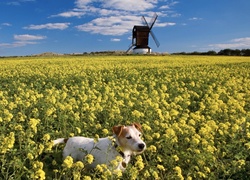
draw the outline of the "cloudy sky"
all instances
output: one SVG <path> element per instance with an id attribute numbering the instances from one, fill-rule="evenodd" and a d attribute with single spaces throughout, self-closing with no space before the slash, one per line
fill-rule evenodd
<path id="1" fill-rule="evenodd" d="M 149 44 L 153 51 L 160 52 L 181 52 L 204 51 L 213 50 L 218 51 L 225 48 L 238 49 L 250 48 L 250 1 L 248 0 L 141 0 L 0 0 L 0 56 L 19 55 L 28 55 L 46 52 L 67 53 L 79 53 L 96 51 L 119 50 L 127 50 L 131 42 L 131 31 L 134 25 L 142 25 L 141 16 L 144 16 L 149 23 L 155 12 L 158 14 L 158 18 L 152 30 L 161 44 L 158 49 L 151 37 Z"/>

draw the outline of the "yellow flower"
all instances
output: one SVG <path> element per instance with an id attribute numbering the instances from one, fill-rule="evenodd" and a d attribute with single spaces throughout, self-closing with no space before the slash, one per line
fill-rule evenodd
<path id="1" fill-rule="evenodd" d="M 39 156 L 41 153 L 42 155 L 42 153 L 44 149 L 44 145 L 43 144 L 39 144 L 37 149 L 38 151 Z"/>
<path id="2" fill-rule="evenodd" d="M 76 127 L 77 133 L 80 134 L 81 133 L 81 129 L 78 127 Z"/>
<path id="3" fill-rule="evenodd" d="M 163 165 L 159 165 L 158 163 L 157 168 L 158 169 L 162 171 L 165 171 L 165 169 Z"/>
<path id="4" fill-rule="evenodd" d="M 161 138 L 160 137 L 160 133 L 154 133 L 152 136 L 157 139 Z"/>
<path id="5" fill-rule="evenodd" d="M 102 173 L 104 170 L 102 166 L 98 164 L 95 169 L 97 171 Z"/>
<path id="6" fill-rule="evenodd" d="M 19 125 L 16 125 L 14 129 L 18 131 L 22 131 L 23 129 L 22 125 L 18 124 Z M 1 122 L 1 121 L 0 120 L 0 122 Z"/>
<path id="7" fill-rule="evenodd" d="M 72 167 L 73 163 L 73 158 L 71 156 L 67 156 L 64 160 L 62 166 L 65 168 L 70 169 Z"/>
<path id="8" fill-rule="evenodd" d="M 154 178 L 155 179 L 159 179 L 159 176 L 157 172 L 155 171 L 153 171 L 152 175 Z"/>
<path id="9" fill-rule="evenodd" d="M 85 176 L 84 175 L 83 180 L 90 180 L 93 179 L 89 176 Z"/>
<path id="10" fill-rule="evenodd" d="M 107 179 L 107 177 L 112 176 L 112 172 L 108 169 L 104 172 L 104 175 Z"/>
<path id="11" fill-rule="evenodd" d="M 118 163 L 122 162 L 123 158 L 121 156 L 117 156 L 116 159 L 112 160 L 111 163 L 114 168 L 115 168 L 120 164 Z"/>
<path id="12" fill-rule="evenodd" d="M 14 132 L 10 132 L 9 136 L 5 137 L 0 143 L 0 147 L 1 151 L 0 151 L 1 153 L 5 153 L 9 150 L 14 147 L 15 140 L 15 136 Z"/>
<path id="13" fill-rule="evenodd" d="M 38 119 L 31 118 L 29 122 L 29 124 L 32 130 L 36 133 L 37 131 L 37 125 L 39 124 L 40 120 Z"/>
<path id="14" fill-rule="evenodd" d="M 94 161 L 94 158 L 92 154 L 87 154 L 85 157 L 85 159 L 89 165 L 90 164 Z"/>
<path id="15" fill-rule="evenodd" d="M 135 166 L 135 168 L 136 166 L 139 171 L 143 169 L 144 167 L 144 165 L 142 157 L 139 155 L 136 157 L 137 162 L 136 160 Z"/>
<path id="16" fill-rule="evenodd" d="M 44 180 L 45 178 L 45 173 L 42 169 L 38 169 L 33 176 L 34 179 Z"/>
<path id="17" fill-rule="evenodd" d="M 179 113 L 177 110 L 173 109 L 171 109 L 170 112 L 170 116 L 177 116 Z"/>
<path id="18" fill-rule="evenodd" d="M 28 153 L 27 156 L 28 159 L 30 160 L 34 159 L 34 156 L 30 153 Z"/>
<path id="19" fill-rule="evenodd" d="M 145 178 L 149 178 L 150 176 L 150 174 L 148 170 L 146 170 L 143 175 Z"/>
<path id="20" fill-rule="evenodd" d="M 117 169 L 112 172 L 117 176 L 115 177 L 122 177 L 122 171 Z"/>
<path id="21" fill-rule="evenodd" d="M 157 150 L 157 149 L 154 145 L 150 145 L 147 149 L 148 150 L 155 153 Z"/>
<path id="22" fill-rule="evenodd" d="M 144 117 L 144 114 L 141 112 L 137 110 L 135 110 L 132 112 L 132 116 L 137 117 L 137 118 Z"/>
<path id="23" fill-rule="evenodd" d="M 175 161 L 178 161 L 179 159 L 180 158 L 176 155 L 173 156 L 173 157 Z"/>
<path id="24" fill-rule="evenodd" d="M 34 161 L 33 164 L 33 169 L 43 169 L 43 163 L 39 161 Z"/>
<path id="25" fill-rule="evenodd" d="M 50 135 L 49 134 L 45 134 L 43 137 L 44 142 L 45 141 L 49 141 L 50 139 Z"/>
<path id="26" fill-rule="evenodd" d="M 81 173 L 78 171 L 73 171 L 73 179 L 76 180 L 80 180 L 81 178 Z"/>
<path id="27" fill-rule="evenodd" d="M 74 166 L 72 167 L 79 169 L 83 169 L 84 167 L 84 166 L 83 162 L 79 161 L 78 161 L 72 165 Z"/>
<path id="28" fill-rule="evenodd" d="M 106 135 L 110 132 L 106 129 L 103 129 L 102 131 L 104 135 Z"/>
<path id="29" fill-rule="evenodd" d="M 178 166 L 177 166 L 173 169 L 176 171 L 177 175 L 180 180 L 184 180 L 184 177 L 182 175 L 182 171 L 180 167 Z"/>
<path id="30" fill-rule="evenodd" d="M 52 115 L 56 109 L 54 108 L 49 108 L 48 110 L 47 108 L 46 115 L 48 116 Z"/>

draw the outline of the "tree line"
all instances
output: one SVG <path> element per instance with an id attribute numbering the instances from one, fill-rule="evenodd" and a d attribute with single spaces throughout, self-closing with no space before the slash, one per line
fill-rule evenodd
<path id="1" fill-rule="evenodd" d="M 195 51 L 193 52 L 181 52 L 173 53 L 171 54 L 178 55 L 216 55 L 233 56 L 250 56 L 250 49 L 241 49 L 243 50 L 235 49 L 224 49 L 218 52 L 214 51 L 200 52 Z"/>

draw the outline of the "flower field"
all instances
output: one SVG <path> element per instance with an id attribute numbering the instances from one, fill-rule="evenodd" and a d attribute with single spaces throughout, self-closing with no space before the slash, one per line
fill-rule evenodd
<path id="1" fill-rule="evenodd" d="M 39 57 L 5 58 L 0 59 L 0 162 L 1 169 L 0 179 L 119 179 L 205 179 L 247 179 L 250 175 L 250 57 L 166 56 L 85 56 L 63 57 Z M 124 173 L 118 172 L 113 173 L 103 165 L 99 165 L 95 170 L 88 171 L 83 167 L 94 160 L 89 154 L 82 162 L 73 162 L 69 156 L 63 161 L 61 153 L 64 146 L 52 147 L 52 139 L 79 135 L 97 138 L 112 135 L 112 126 L 120 124 L 129 124 L 136 121 L 143 126 L 143 137 L 148 149 L 142 154 L 134 157 Z"/>

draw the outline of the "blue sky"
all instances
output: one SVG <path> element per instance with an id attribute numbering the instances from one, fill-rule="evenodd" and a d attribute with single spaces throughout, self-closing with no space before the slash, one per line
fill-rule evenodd
<path id="1" fill-rule="evenodd" d="M 227 48 L 236 49 L 243 49 L 250 48 L 250 0 L 105 0 L 0 0 L 0 56 L 23 55 L 39 54 L 44 52 L 67 53 L 79 53 L 97 51 L 120 50 L 127 50 L 131 42 L 131 31 L 134 25 L 141 25 L 141 15 L 144 15 L 149 23 L 155 11 L 159 16 L 152 30 L 161 44 L 158 49 L 151 37 L 149 41 L 152 51 L 159 52 L 186 52 L 215 50 L 216 51 Z"/>

